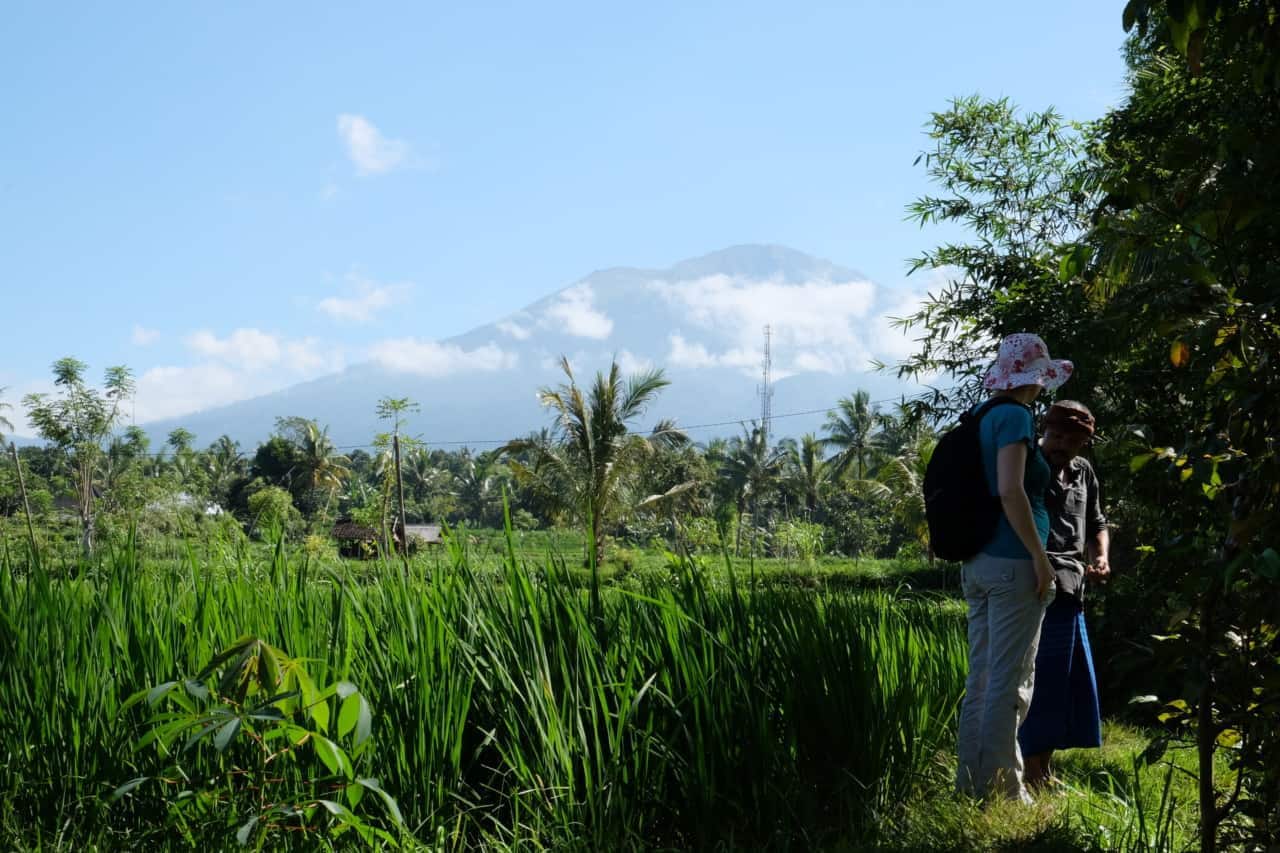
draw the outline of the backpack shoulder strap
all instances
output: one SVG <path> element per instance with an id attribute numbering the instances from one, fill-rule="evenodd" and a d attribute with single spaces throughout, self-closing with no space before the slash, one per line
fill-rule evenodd
<path id="1" fill-rule="evenodd" d="M 1029 411 L 1029 408 L 1020 403 L 1020 402 L 1009 397 L 997 396 L 986 401 L 975 410 L 962 416 L 962 420 L 972 419 L 975 424 L 979 422 L 988 412 L 997 407 L 1003 405 L 1017 405 Z"/>

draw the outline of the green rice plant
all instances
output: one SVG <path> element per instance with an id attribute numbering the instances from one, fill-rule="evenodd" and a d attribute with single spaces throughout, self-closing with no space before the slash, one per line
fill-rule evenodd
<path id="1" fill-rule="evenodd" d="M 108 805 L 120 781 L 150 775 L 149 755 L 132 747 L 152 729 L 151 708 L 128 698 L 179 673 L 197 672 L 241 635 L 250 635 L 303 661 L 315 684 L 357 683 L 380 720 L 367 741 L 383 789 L 399 803 L 408 833 L 454 849 L 483 845 L 600 849 L 693 846 L 806 847 L 873 822 L 927 776 L 938 751 L 948 749 L 964 671 L 964 617 L 954 608 L 877 593 L 776 588 L 742 581 L 731 559 L 719 570 L 676 559 L 665 571 L 631 576 L 625 589 L 601 588 L 598 607 L 565 561 L 550 553 L 533 559 L 508 529 L 500 556 L 483 559 L 457 534 L 444 550 L 403 562 L 396 556 L 354 566 L 307 554 L 280 538 L 267 546 L 193 539 L 156 557 L 127 535 L 74 576 L 52 575 L 8 549 L 0 579 L 0 751 L 3 762 L 0 834 L 9 848 L 56 843 L 79 847 L 183 847 L 186 839 L 166 821 L 166 801 L 141 791 Z M 290 766 L 287 784 L 300 787 L 310 777 Z"/>
<path id="2" fill-rule="evenodd" d="M 144 702 L 153 710 L 149 731 L 134 744 L 135 753 L 154 746 L 163 769 L 159 775 L 136 777 L 117 788 L 110 797 L 113 802 L 134 794 L 149 783 L 182 790 L 174 796 L 164 796 L 171 824 L 191 846 L 233 826 L 238 844 L 262 849 L 270 837 L 275 844 L 284 832 L 337 838 L 350 831 L 365 843 L 399 847 L 401 839 L 355 812 L 369 791 L 381 800 L 393 828 L 403 831 L 403 820 L 396 801 L 382 789 L 376 778 L 356 774 L 371 733 L 372 713 L 368 702 L 355 686 L 343 680 L 327 687 L 316 686 L 302 662 L 254 637 L 243 637 L 218 654 L 193 678 L 169 681 L 137 692 L 123 704 L 122 711 Z"/>

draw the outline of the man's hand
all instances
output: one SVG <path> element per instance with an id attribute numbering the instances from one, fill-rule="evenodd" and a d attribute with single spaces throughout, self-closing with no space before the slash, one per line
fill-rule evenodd
<path id="1" fill-rule="evenodd" d="M 1086 569 L 1085 576 L 1087 580 L 1094 581 L 1105 584 L 1109 578 L 1110 574 L 1109 559 L 1104 555 L 1099 555 Z"/>

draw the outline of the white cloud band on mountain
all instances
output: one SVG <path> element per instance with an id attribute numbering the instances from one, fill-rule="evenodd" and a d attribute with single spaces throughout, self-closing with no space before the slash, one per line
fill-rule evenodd
<path id="1" fill-rule="evenodd" d="M 216 361 L 187 366 L 159 366 L 148 369 L 138 377 L 132 413 L 138 422 L 144 422 L 178 416 L 237 401 L 260 392 L 246 378 L 241 371 Z"/>
<path id="2" fill-rule="evenodd" d="M 532 335 L 532 331 L 529 327 L 523 326 L 514 320 L 508 319 L 497 322 L 495 326 L 498 330 L 511 337 L 519 341 L 527 340 Z"/>
<path id="3" fill-rule="evenodd" d="M 589 284 L 581 283 L 561 292 L 543 312 L 542 325 L 574 336 L 600 340 L 608 338 L 613 329 L 613 321 L 594 305 L 594 292 Z"/>
<path id="4" fill-rule="evenodd" d="M 370 349 L 371 358 L 390 370 L 423 376 L 440 377 L 468 371 L 495 371 L 513 367 L 517 356 L 502 349 L 492 342 L 472 349 L 465 349 L 454 344 L 425 341 L 412 338 L 382 340 Z"/>
<path id="5" fill-rule="evenodd" d="M 711 346 L 680 333 L 669 336 L 668 362 L 674 367 L 732 367 L 747 373 L 759 372 L 763 353 L 761 342 L 764 326 L 770 326 L 775 349 L 774 375 L 779 378 L 798 372 L 841 372 L 866 370 L 871 357 L 868 330 L 876 297 L 876 286 L 867 280 L 789 282 L 716 275 L 693 280 L 652 282 L 648 286 L 693 326 L 707 331 L 720 344 Z"/>
<path id="6" fill-rule="evenodd" d="M 704 343 L 689 341 L 681 333 L 674 333 L 669 336 L 669 349 L 666 359 L 670 366 L 678 368 L 692 368 L 725 367 L 758 369 L 761 363 L 762 353 L 747 348 L 740 347 L 713 353 Z"/>
<path id="7" fill-rule="evenodd" d="M 344 365 L 344 353 L 311 337 L 291 339 L 254 328 L 241 328 L 221 337 L 208 330 L 200 330 L 186 337 L 187 348 L 202 359 L 193 364 L 156 366 L 145 370 L 138 378 L 132 413 L 138 423 L 180 416 L 258 396 L 341 369 Z"/>
<path id="8" fill-rule="evenodd" d="M 251 370 L 275 365 L 280 361 L 282 352 L 280 340 L 275 336 L 254 328 L 241 328 L 234 331 L 224 339 L 207 330 L 200 330 L 190 335 L 186 342 L 189 348 L 200 355 L 213 358 Z"/>

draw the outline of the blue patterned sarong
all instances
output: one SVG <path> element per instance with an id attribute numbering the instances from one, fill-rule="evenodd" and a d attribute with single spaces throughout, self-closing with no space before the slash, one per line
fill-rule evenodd
<path id="1" fill-rule="evenodd" d="M 1035 666 L 1034 687 L 1032 702 L 1018 734 L 1019 744 L 1023 755 L 1036 755 L 1054 750 L 1074 748 L 1095 748 L 1101 745 L 1100 711 L 1094 666 L 1081 603 L 1068 596 L 1060 596 L 1047 608 L 1043 621 Z"/>

